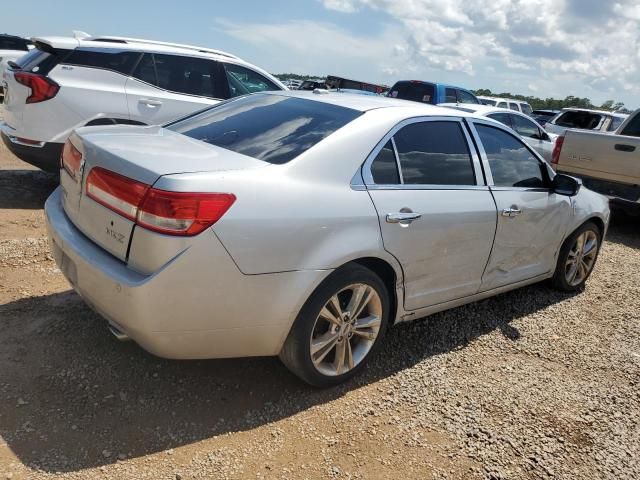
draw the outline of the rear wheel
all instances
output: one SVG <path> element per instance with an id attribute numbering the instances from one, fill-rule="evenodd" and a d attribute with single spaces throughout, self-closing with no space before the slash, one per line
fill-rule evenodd
<path id="1" fill-rule="evenodd" d="M 588 222 L 584 224 L 565 240 L 560 252 L 556 269 L 552 282 L 555 287 L 563 291 L 573 292 L 583 289 L 586 282 L 592 272 L 595 265 L 601 244 L 601 239 L 602 235 L 599 228 L 593 222 Z"/>
<path id="2" fill-rule="evenodd" d="M 384 335 L 388 322 L 390 304 L 388 291 L 381 279 L 373 272 L 366 268 L 356 264 L 350 264 L 338 270 L 328 277 L 316 290 L 305 304 L 298 316 L 280 354 L 281 361 L 295 374 L 309 384 L 320 387 L 327 387 L 343 382 L 357 373 L 378 348 Z"/>

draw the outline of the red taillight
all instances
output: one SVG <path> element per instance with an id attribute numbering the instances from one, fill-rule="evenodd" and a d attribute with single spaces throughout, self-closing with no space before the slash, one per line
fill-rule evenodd
<path id="1" fill-rule="evenodd" d="M 189 193 L 164 191 L 151 188 L 141 204 L 138 214 L 138 224 L 146 228 L 163 233 L 178 235 L 196 235 L 212 225 L 220 219 L 234 203 L 236 198 L 233 194 L 223 193 Z"/>
<path id="2" fill-rule="evenodd" d="M 31 93 L 26 100 L 26 104 L 42 102 L 55 97 L 59 90 L 59 85 L 52 80 L 44 76 L 28 72 L 15 72 L 14 77 L 17 82 L 31 89 Z"/>
<path id="3" fill-rule="evenodd" d="M 560 155 L 564 140 L 565 137 L 563 135 L 557 137 L 555 142 L 554 147 L 552 154 L 552 158 L 551 163 L 557 165 L 559 161 Z"/>
<path id="4" fill-rule="evenodd" d="M 88 196 L 97 202 L 131 220 L 136 220 L 139 206 L 142 200 L 149 189 L 149 185 L 133 180 L 121 175 L 99 167 L 95 167 L 90 172 L 87 178 L 86 185 L 86 192 Z"/>
<path id="5" fill-rule="evenodd" d="M 61 156 L 61 167 L 65 169 L 69 174 L 72 178 L 76 179 L 81 166 L 82 158 L 82 154 L 68 139 L 64 145 L 63 150 Z"/>
<path id="6" fill-rule="evenodd" d="M 193 193 L 165 191 L 152 188 L 148 185 L 128 178 L 96 166 L 88 175 L 86 190 L 89 197 L 108 208 L 136 222 L 136 224 L 144 228 L 166 234 L 188 236 L 196 235 L 217 222 L 228 210 L 236 200 L 235 195 L 227 193 Z"/>

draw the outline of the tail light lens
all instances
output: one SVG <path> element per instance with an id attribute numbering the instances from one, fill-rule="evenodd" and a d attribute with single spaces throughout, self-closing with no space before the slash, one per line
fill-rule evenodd
<path id="1" fill-rule="evenodd" d="M 146 228 L 163 233 L 178 235 L 196 235 L 215 223 L 222 217 L 235 201 L 236 197 L 232 194 L 224 193 L 194 193 L 172 192 L 154 189 L 152 187 L 146 195 L 138 212 L 138 224 Z"/>
<path id="2" fill-rule="evenodd" d="M 197 193 L 175 192 L 160 190 L 99 167 L 94 167 L 87 177 L 86 191 L 88 196 L 97 202 L 133 221 L 141 227 L 169 235 L 192 236 L 200 233 L 214 224 L 226 213 L 236 200 L 235 195 L 227 193 Z"/>
<path id="3" fill-rule="evenodd" d="M 552 152 L 552 156 L 551 163 L 555 165 L 557 165 L 559 161 L 560 155 L 564 140 L 564 135 L 557 137 L 554 146 L 554 148 Z"/>
<path id="4" fill-rule="evenodd" d="M 97 202 L 131 220 L 135 221 L 138 213 L 138 208 L 150 186 L 113 172 L 99 167 L 94 167 L 90 172 L 87 178 L 86 185 L 86 192 L 88 196 Z"/>
<path id="5" fill-rule="evenodd" d="M 81 166 L 82 160 L 82 153 L 72 144 L 70 140 L 67 140 L 63 148 L 61 156 L 61 167 L 65 169 L 69 175 L 76 180 Z"/>
<path id="6" fill-rule="evenodd" d="M 29 72 L 15 72 L 14 77 L 17 82 L 31 89 L 31 93 L 26 100 L 27 104 L 45 101 L 55 97 L 59 90 L 59 85 L 47 77 Z"/>

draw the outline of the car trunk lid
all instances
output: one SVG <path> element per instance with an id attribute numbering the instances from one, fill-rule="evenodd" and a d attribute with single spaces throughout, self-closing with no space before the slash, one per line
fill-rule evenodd
<path id="1" fill-rule="evenodd" d="M 105 206 L 87 195 L 87 180 L 93 168 L 100 168 L 139 183 L 151 186 L 162 176 L 183 173 L 210 172 L 228 172 L 270 166 L 266 162 L 201 142 L 161 127 L 112 126 L 108 127 L 86 127 L 79 130 L 69 139 L 83 155 L 81 165 L 75 179 L 71 173 L 65 169 L 61 170 L 61 183 L 63 190 L 63 204 L 66 212 L 73 222 L 86 236 L 121 260 L 127 261 L 128 249 L 136 225 L 135 218 L 129 218 Z"/>

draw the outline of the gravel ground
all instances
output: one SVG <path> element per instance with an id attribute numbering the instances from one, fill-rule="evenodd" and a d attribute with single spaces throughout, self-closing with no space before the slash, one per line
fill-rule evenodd
<path id="1" fill-rule="evenodd" d="M 338 388 L 318 392 L 300 383 L 274 359 L 177 362 L 157 359 L 130 343 L 119 343 L 108 334 L 104 324 L 70 289 L 48 253 L 41 206 L 56 180 L 19 162 L 0 145 L 0 479 L 46 478 L 177 479 L 201 478 L 346 479 L 391 478 L 416 479 L 639 479 L 640 475 L 640 231 L 636 221 L 615 221 L 586 291 L 578 295 L 557 294 L 544 283 L 393 328 L 380 355 L 360 377 Z"/>

